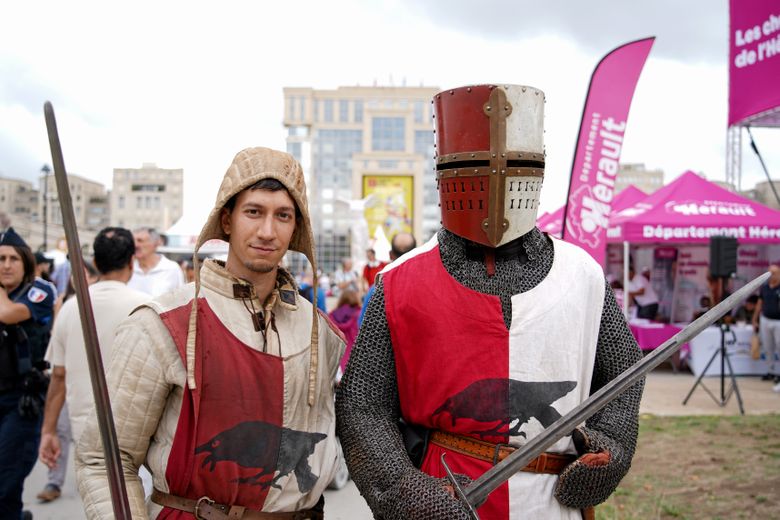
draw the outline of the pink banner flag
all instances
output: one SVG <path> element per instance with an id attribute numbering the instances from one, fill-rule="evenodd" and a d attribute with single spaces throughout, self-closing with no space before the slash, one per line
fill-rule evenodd
<path id="1" fill-rule="evenodd" d="M 776 0 L 730 0 L 729 103 L 728 125 L 749 124 L 756 126 L 780 126 L 780 115 L 774 109 L 780 108 L 780 2 Z"/>
<path id="2" fill-rule="evenodd" d="M 578 245 L 590 253 L 600 264 L 604 265 L 606 253 L 606 234 L 608 219 L 614 196 L 614 188 L 629 110 L 635 87 L 654 41 L 652 37 L 627 43 L 613 50 L 602 59 L 593 72 L 586 100 L 573 162 L 567 201 L 563 219 L 563 239 Z"/>

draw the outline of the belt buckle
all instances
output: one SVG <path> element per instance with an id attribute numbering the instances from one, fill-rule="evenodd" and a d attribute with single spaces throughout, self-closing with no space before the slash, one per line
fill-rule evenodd
<path id="1" fill-rule="evenodd" d="M 494 447 L 494 451 L 492 463 L 495 467 L 499 461 L 501 447 L 511 449 L 515 448 L 512 445 L 503 443 L 497 443 Z"/>
<path id="2" fill-rule="evenodd" d="M 215 501 L 204 495 L 197 500 L 194 509 L 193 513 L 196 519 L 197 520 L 206 520 L 199 515 L 199 509 L 204 501 L 208 505 L 214 505 Z"/>

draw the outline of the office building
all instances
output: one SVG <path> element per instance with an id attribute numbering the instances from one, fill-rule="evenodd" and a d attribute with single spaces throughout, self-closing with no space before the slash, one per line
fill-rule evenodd
<path id="1" fill-rule="evenodd" d="M 284 88 L 285 107 L 284 124 L 287 129 L 287 150 L 302 163 L 306 176 L 319 265 L 324 272 L 334 271 L 342 257 L 351 257 L 359 261 L 364 258 L 364 249 L 379 231 L 389 240 L 399 231 L 413 231 L 419 243 L 430 237 L 439 227 L 440 216 L 435 178 L 431 100 L 440 89 L 433 87 L 358 87 L 323 90 L 308 88 Z"/>
<path id="2" fill-rule="evenodd" d="M 172 226 L 182 215 L 183 201 L 183 170 L 158 168 L 155 163 L 145 163 L 139 168 L 114 168 L 113 173 L 113 186 L 110 197 L 111 221 L 115 225 L 131 229 L 142 227 L 151 227 L 162 232 Z"/>

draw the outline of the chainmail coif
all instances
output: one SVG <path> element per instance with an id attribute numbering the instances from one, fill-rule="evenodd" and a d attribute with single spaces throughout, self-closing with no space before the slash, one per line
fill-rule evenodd
<path id="1" fill-rule="evenodd" d="M 337 428 L 351 475 L 376 518 L 388 520 L 414 518 L 437 519 L 468 519 L 467 510 L 444 489 L 444 479 L 433 478 L 416 469 L 409 460 L 397 425 L 400 411 L 392 343 L 385 313 L 384 287 L 380 276 L 352 351 L 347 369 L 337 394 Z M 589 467 L 577 461 L 569 465 L 560 476 L 555 492 L 556 498 L 566 506 L 579 509 L 602 502 L 612 493 L 628 470 L 635 450 L 638 427 L 638 410 L 644 381 L 633 386 L 591 418 L 575 437 L 577 447 L 583 451 L 610 451 L 610 464 L 598 467 Z M 460 283 L 471 289 L 500 297 L 506 327 L 511 323 L 511 296 L 529 290 L 539 284 L 549 272 L 553 259 L 553 248 L 548 238 L 536 228 L 518 240 L 521 244 L 517 254 L 504 257 L 497 255 L 494 276 L 488 276 L 483 259 L 473 253 L 467 241 L 443 229 L 439 231 L 438 240 L 444 268 Z M 599 334 L 591 391 L 596 391 L 641 358 L 641 354 L 605 279 L 605 299 Z M 468 477 L 458 476 L 464 485 L 469 482 Z"/>

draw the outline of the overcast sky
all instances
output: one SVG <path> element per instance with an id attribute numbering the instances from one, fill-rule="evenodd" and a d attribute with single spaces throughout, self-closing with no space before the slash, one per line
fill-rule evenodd
<path id="1" fill-rule="evenodd" d="M 343 85 L 423 85 L 448 88 L 477 83 L 518 83 L 536 86 L 546 92 L 546 146 L 548 158 L 541 208 L 550 212 L 563 203 L 586 90 L 593 67 L 606 52 L 630 40 L 655 35 L 657 39 L 638 84 L 627 127 L 622 160 L 665 170 L 667 183 L 689 168 L 714 180 L 724 180 L 727 103 L 728 0 L 657 0 L 653 2 L 590 1 L 464 0 L 431 1 L 409 0 L 372 1 L 202 2 L 36 2 L 6 2 L 0 22 L 0 175 L 36 181 L 43 163 L 51 164 L 42 111 L 45 99 L 54 103 L 68 171 L 110 185 L 113 168 L 132 168 L 151 161 L 164 168 L 185 168 L 185 213 L 207 214 L 224 171 L 235 153 L 244 147 L 261 145 L 284 149 L 283 86 L 334 88 Z M 771 174 L 780 177 L 780 130 L 753 131 Z M 743 189 L 766 179 L 747 143 L 743 150 Z"/>

